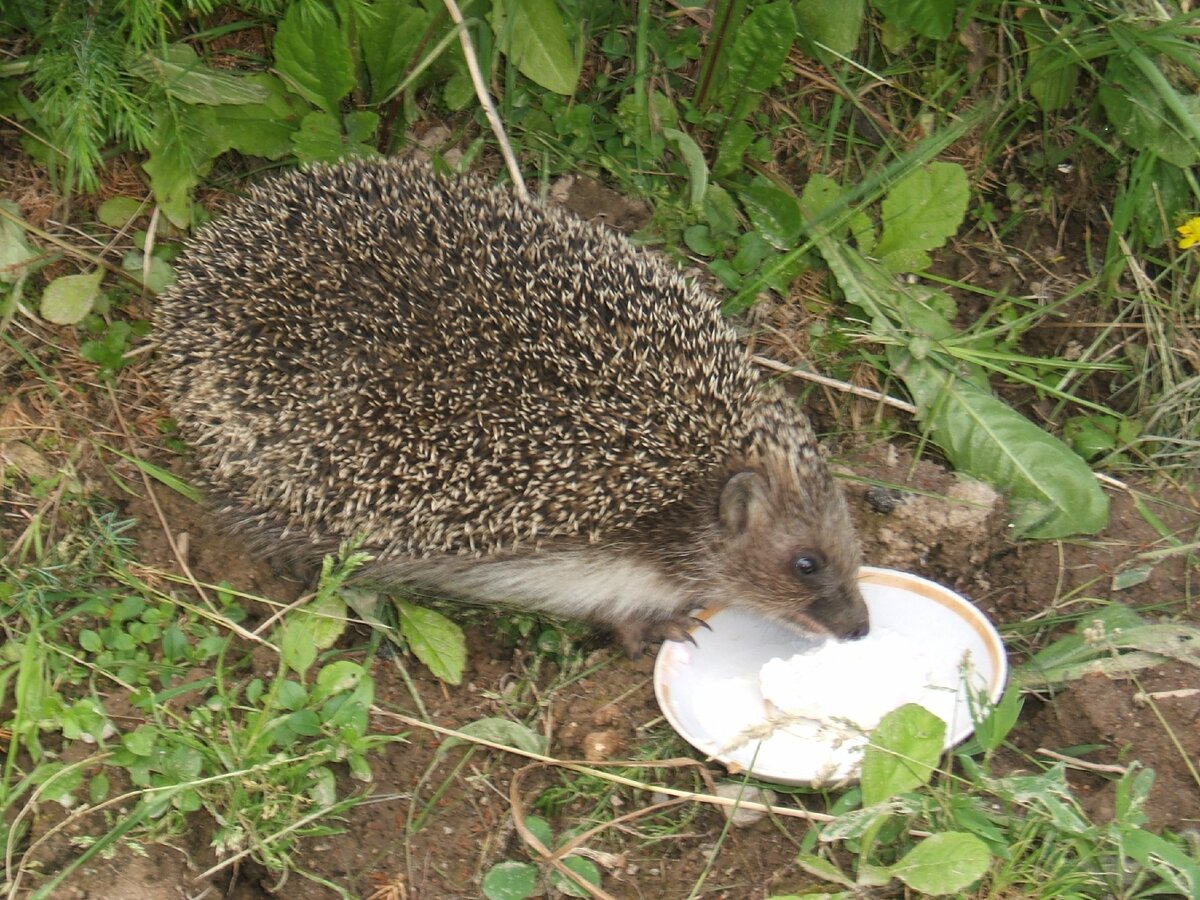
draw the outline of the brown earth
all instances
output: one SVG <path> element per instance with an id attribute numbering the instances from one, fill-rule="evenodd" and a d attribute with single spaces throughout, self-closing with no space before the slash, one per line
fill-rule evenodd
<path id="1" fill-rule="evenodd" d="M 1001 626 L 1051 614 L 1055 597 L 1085 596 L 1134 604 L 1194 604 L 1194 576 L 1180 561 L 1165 561 L 1145 583 L 1120 593 L 1110 590 L 1111 573 L 1130 555 L 1157 542 L 1157 537 L 1123 494 L 1115 494 L 1112 522 L 1105 532 L 1087 541 L 1021 545 L 1007 541 L 1003 513 L 991 491 L 880 444 L 851 461 L 855 475 L 894 485 L 890 513 L 874 488 L 848 486 L 870 562 L 919 572 L 965 592 Z M 452 751 L 433 761 L 440 737 L 379 714 L 372 723 L 377 730 L 407 732 L 408 740 L 373 757 L 372 802 L 351 809 L 339 823 L 344 832 L 302 845 L 295 863 L 363 898 L 389 885 L 411 898 L 478 898 L 480 877 L 497 861 L 528 858 L 512 825 L 511 784 L 528 761 L 498 753 Z M 650 658 L 632 662 L 597 637 L 597 647 L 568 674 L 551 665 L 531 671 L 537 652 L 497 640 L 487 611 L 466 612 L 470 654 L 463 687 L 444 687 L 413 660 L 377 657 L 372 667 L 379 708 L 419 717 L 399 667 L 404 666 L 433 723 L 451 729 L 487 716 L 529 719 L 549 738 L 549 755 L 563 759 L 620 758 L 668 733 L 653 698 Z M 1197 684 L 1196 668 L 1177 663 L 1143 672 L 1136 680 L 1098 676 L 1075 682 L 1057 695 L 1031 698 L 1013 740 L 1029 756 L 1088 745 L 1084 763 L 1152 767 L 1157 776 L 1148 810 L 1153 827 L 1194 828 L 1200 821 L 1200 795 L 1187 762 L 1200 756 L 1200 701 L 1195 694 L 1162 697 L 1150 706 L 1136 695 L 1181 691 Z M 711 897 L 756 898 L 794 890 L 808 880 L 793 862 L 807 827 L 799 820 L 763 820 L 720 836 L 724 817 L 709 807 L 695 807 L 661 837 L 640 820 L 605 832 L 588 846 L 607 852 L 604 888 L 614 897 L 685 897 L 716 852 L 705 893 Z M 57 896 L 84 900 L 198 896 L 203 885 L 234 899 L 279 896 L 307 900 L 337 895 L 294 872 L 284 886 L 259 866 L 246 864 L 195 883 L 196 874 L 219 862 L 208 845 L 210 827 L 198 813 L 195 829 L 171 844 L 145 847 L 145 856 L 93 861 L 79 870 Z M 158 497 L 175 538 L 186 535 L 189 565 L 199 580 L 226 580 L 239 589 L 287 603 L 301 589 L 243 553 L 202 508 L 161 489 Z M 571 798 L 552 818 L 557 828 L 615 816 L 655 801 L 642 791 Z M 143 523 L 135 530 L 141 563 L 176 569 L 155 512 L 141 499 L 129 502 L 125 511 Z M 1101 821 L 1112 813 L 1114 775 L 1077 769 L 1070 777 L 1089 812 Z M 35 855 L 40 870 L 51 873 L 80 851 L 71 839 L 97 828 L 84 817 L 40 846 Z M 528 812 L 541 793 L 562 783 L 552 768 L 534 766 L 522 774 L 517 798 Z M 1181 537 L 1196 533 L 1200 516 L 1182 505 L 1157 509 Z M 706 788 L 691 768 L 641 776 L 692 789 Z M 48 804 L 33 829 L 34 841 L 62 820 L 66 813 Z M 1009 770 L 1033 767 L 1015 751 L 1002 762 Z M 365 644 L 368 632 L 360 627 L 342 640 L 349 646 Z M 406 823 L 427 810 L 421 829 L 406 835 Z M 1012 662 L 1022 661 L 1024 643 L 1010 640 Z M 253 604 L 250 627 L 269 610 Z M 795 799 L 820 810 L 819 796 Z M 675 738 L 675 754 L 689 755 L 688 748 Z"/>

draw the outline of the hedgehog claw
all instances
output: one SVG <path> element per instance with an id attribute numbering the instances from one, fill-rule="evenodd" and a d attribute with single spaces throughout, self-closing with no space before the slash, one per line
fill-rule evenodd
<path id="1" fill-rule="evenodd" d="M 651 644 L 664 641 L 690 642 L 693 646 L 697 644 L 694 633 L 699 626 L 712 630 L 707 622 L 688 613 L 679 613 L 668 619 L 625 624 L 615 628 L 629 658 L 636 660 L 640 658 L 644 650 Z"/>

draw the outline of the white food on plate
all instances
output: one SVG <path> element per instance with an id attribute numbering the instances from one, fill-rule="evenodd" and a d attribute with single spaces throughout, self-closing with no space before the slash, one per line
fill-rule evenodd
<path id="1" fill-rule="evenodd" d="M 868 734 L 888 712 L 907 703 L 918 703 L 950 724 L 955 714 L 963 660 L 928 656 L 918 638 L 876 626 L 866 638 L 853 642 L 830 641 L 787 659 L 774 658 L 762 666 L 759 675 L 761 691 L 772 715 L 755 737 L 770 735 L 771 746 L 829 778 L 844 776 L 860 761 Z"/>

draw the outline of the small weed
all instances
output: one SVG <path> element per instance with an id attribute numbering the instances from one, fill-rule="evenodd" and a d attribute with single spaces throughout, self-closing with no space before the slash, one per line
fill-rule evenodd
<path id="1" fill-rule="evenodd" d="M 5 573 L 2 617 L 7 638 L 0 667 L 0 691 L 13 714 L 3 725 L 12 733 L 0 806 L 17 814 L 10 841 L 23 834 L 30 806 L 53 801 L 86 816 L 89 808 L 104 809 L 118 784 L 130 785 L 131 812 L 90 840 L 82 855 L 37 890 L 43 897 L 88 858 L 135 839 L 150 841 L 184 832 L 188 814 L 206 809 L 218 824 L 213 840 L 227 859 L 252 856 L 276 871 L 291 868 L 290 853 L 301 839 L 330 832 L 329 818 L 362 798 L 340 795 L 333 767 L 343 766 L 362 783 L 372 780 L 367 755 L 399 737 L 371 734 L 367 714 L 373 699 L 373 681 L 364 664 L 329 655 L 317 665 L 344 628 L 344 606 L 333 593 L 348 569 L 328 566 L 316 601 L 286 613 L 272 635 L 283 662 L 269 679 L 246 672 L 246 649 L 231 629 L 246 616 L 241 602 L 231 591 L 216 589 L 215 606 L 204 610 L 163 591 L 129 560 L 128 523 L 97 513 L 88 532 L 62 544 L 38 566 Z M 96 745 L 96 754 L 85 766 L 58 760 L 60 744 L 82 741 Z M 105 704 L 111 687 L 125 691 L 134 714 L 115 720 Z M 24 876 L 19 870 L 8 873 L 14 884 Z"/>
<path id="2" fill-rule="evenodd" d="M 590 893 L 558 868 L 550 868 L 545 876 L 545 887 L 540 887 L 542 877 L 537 864 L 518 861 L 504 861 L 494 866 L 484 875 L 482 886 L 484 896 L 490 900 L 524 900 L 548 888 L 570 897 L 588 897 Z M 556 843 L 550 823 L 539 816 L 526 816 L 523 821 L 522 834 L 537 852 L 552 852 L 554 848 L 566 843 L 576 836 L 571 832 L 563 833 Z M 588 884 L 599 886 L 601 882 L 601 872 L 593 861 L 583 856 L 567 855 L 557 862 Z"/>

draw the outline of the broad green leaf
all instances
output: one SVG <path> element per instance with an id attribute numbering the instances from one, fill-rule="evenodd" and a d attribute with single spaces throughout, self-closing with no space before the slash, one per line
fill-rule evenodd
<path id="1" fill-rule="evenodd" d="M 769 179 L 760 175 L 738 194 L 742 203 L 758 234 L 779 250 L 791 250 L 798 243 L 803 224 L 800 208 L 794 195 L 777 185 Z"/>
<path id="2" fill-rule="evenodd" d="M 363 58 L 370 80 L 370 97 L 372 103 L 380 103 L 399 85 L 410 68 L 413 58 L 429 20 L 427 12 L 402 0 L 376 0 L 372 7 L 373 17 L 370 27 L 360 29 L 359 38 Z"/>
<path id="3" fill-rule="evenodd" d="M 1057 34 L 1049 22 L 1043 17 L 1041 9 L 1031 9 L 1019 19 L 1028 49 L 1026 75 L 1026 84 L 1030 93 L 1043 111 L 1048 112 L 1059 110 L 1069 105 L 1075 97 L 1078 78 L 1080 71 L 1078 51 L 1070 47 L 1064 42 L 1056 41 Z"/>
<path id="4" fill-rule="evenodd" d="M 554 848 L 553 832 L 550 823 L 542 817 L 530 815 L 525 817 L 524 822 L 525 827 L 531 834 L 547 848 Z"/>
<path id="5" fill-rule="evenodd" d="M 77 642 L 81 648 L 91 653 L 99 653 L 104 648 L 100 637 L 98 633 L 91 629 L 84 629 L 78 635 Z"/>
<path id="6" fill-rule="evenodd" d="M 910 703 L 888 713 L 872 733 L 864 755 L 860 782 L 865 808 L 928 783 L 942 753 L 945 739 L 946 725 L 943 720 L 919 705 Z"/>
<path id="7" fill-rule="evenodd" d="M 268 97 L 260 86 L 241 76 L 213 69 L 204 64 L 190 45 L 178 43 L 168 45 L 160 49 L 148 51 L 129 65 L 129 71 L 136 76 L 161 87 L 169 96 L 188 104 L 245 104 L 262 102 Z"/>
<path id="8" fill-rule="evenodd" d="M 1177 891 L 1180 897 L 1200 897 L 1200 861 L 1194 853 L 1168 841 L 1164 837 L 1139 829 L 1122 830 L 1122 847 L 1129 858 L 1148 869 Z"/>
<path id="9" fill-rule="evenodd" d="M 103 273 L 100 268 L 91 273 L 76 275 L 61 276 L 55 279 L 46 287 L 41 300 L 41 317 L 54 324 L 63 325 L 71 325 L 79 322 L 90 313 L 98 296 Z"/>
<path id="10" fill-rule="evenodd" d="M 342 99 L 353 89 L 356 83 L 352 56 L 343 30 L 333 15 L 326 8 L 310 4 L 291 4 L 278 26 L 274 41 L 275 63 L 280 74 L 297 92 L 329 114 L 337 114 Z"/>
<path id="11" fill-rule="evenodd" d="M 675 144 L 680 157 L 688 170 L 689 180 L 689 201 L 693 206 L 701 204 L 704 200 L 708 185 L 708 170 L 704 152 L 690 135 L 677 129 L 667 128 L 662 130 L 664 137 Z"/>
<path id="12" fill-rule="evenodd" d="M 0 217 L 0 283 L 13 284 L 24 275 L 24 264 L 38 256 L 37 252 L 27 239 L 25 232 L 17 222 L 12 221 L 6 217 Z M 17 204 L 7 199 L 0 199 L 0 205 L 6 212 L 19 219 L 20 209 Z"/>
<path id="13" fill-rule="evenodd" d="M 303 707 L 308 703 L 309 695 L 304 686 L 297 681 L 290 679 L 286 679 L 277 686 L 274 697 L 274 704 L 283 709 L 294 711 Z"/>
<path id="14" fill-rule="evenodd" d="M 190 781 L 198 776 L 203 767 L 203 759 L 201 753 L 196 748 L 183 744 L 177 744 L 164 754 L 158 764 L 158 771 L 167 776 L 173 781 L 179 782 Z"/>
<path id="15" fill-rule="evenodd" d="M 538 869 L 534 864 L 509 860 L 500 863 L 490 869 L 483 878 L 481 888 L 486 900 L 523 900 L 533 895 L 537 887 Z"/>
<path id="16" fill-rule="evenodd" d="M 313 112 L 302 119 L 300 129 L 291 136 L 294 153 L 301 162 L 331 162 L 350 157 L 368 157 L 377 155 L 377 151 L 364 141 L 373 133 L 379 121 L 377 114 L 367 111 L 356 111 L 347 114 L 343 120 L 346 128 L 344 132 L 337 118 L 324 112 Z"/>
<path id="17" fill-rule="evenodd" d="M 1107 523 L 1108 500 L 1082 459 L 1065 445 L 1011 409 L 985 389 L 982 374 L 967 367 L 967 377 L 962 377 L 963 366 L 941 342 L 953 338 L 953 328 L 935 309 L 918 302 L 906 288 L 818 228 L 811 235 L 849 301 L 868 311 L 874 332 L 887 341 L 892 368 L 904 380 L 934 438 L 956 468 L 988 482 L 1008 494 L 1017 513 L 1017 532 L 1035 538 L 1056 538 L 1079 532 L 1094 533 Z"/>
<path id="18" fill-rule="evenodd" d="M 139 281 L 152 293 L 159 293 L 175 281 L 174 269 L 164 260 L 152 254 L 147 267 L 145 254 L 138 250 L 131 250 L 122 258 L 122 268 L 131 274 Z"/>
<path id="19" fill-rule="evenodd" d="M 124 748 L 139 757 L 149 757 L 154 751 L 159 734 L 157 729 L 151 726 L 143 725 L 131 732 L 126 733 L 121 736 L 121 743 Z"/>
<path id="20" fill-rule="evenodd" d="M 1099 98 L 1109 120 L 1116 132 L 1127 145 L 1137 150 L 1149 150 L 1164 160 L 1181 168 L 1194 165 L 1200 155 L 1196 139 L 1190 134 L 1181 130 L 1180 124 L 1169 110 L 1164 98 L 1139 69 L 1115 53 L 1106 60 L 1105 76 L 1099 88 Z M 1200 97 L 1193 94 L 1173 98 L 1192 120 L 1200 118 Z"/>
<path id="21" fill-rule="evenodd" d="M 439 613 L 398 599 L 396 603 L 400 618 L 400 631 L 415 655 L 439 679 L 455 685 L 461 683 L 466 657 L 466 647 L 464 635 L 458 625 Z"/>
<path id="22" fill-rule="evenodd" d="M 986 844 L 976 836 L 961 832 L 948 832 L 932 835 L 921 842 L 890 868 L 890 873 L 914 890 L 926 895 L 938 896 L 963 892 L 986 873 L 991 863 L 991 854 Z"/>
<path id="23" fill-rule="evenodd" d="M 319 650 L 329 649 L 346 629 L 346 605 L 340 596 L 333 592 L 321 593 L 306 604 L 290 611 L 285 618 L 285 627 L 302 628 L 309 633 L 315 647 Z"/>
<path id="24" fill-rule="evenodd" d="M 800 35 L 812 42 L 823 45 L 836 53 L 846 55 L 851 54 L 857 45 L 864 17 L 864 0 L 840 0 L 834 4 L 826 0 L 796 0 L 794 8 Z"/>
<path id="25" fill-rule="evenodd" d="M 872 5 L 895 27 L 938 40 L 943 40 L 949 36 L 953 26 L 955 13 L 958 5 L 956 0 L 872 0 Z"/>
<path id="26" fill-rule="evenodd" d="M 927 268 L 930 262 L 924 251 L 942 246 L 959 228 L 965 216 L 969 194 L 966 174 L 962 167 L 953 163 L 935 162 L 926 167 L 914 170 L 891 188 L 882 203 L 882 235 L 873 252 L 890 272 L 905 272 Z"/>
<path id="27" fill-rule="evenodd" d="M 831 882 L 849 888 L 853 888 L 854 884 L 833 862 L 812 854 L 801 853 L 797 858 L 796 863 L 809 874 L 824 881 Z"/>
<path id="28" fill-rule="evenodd" d="M 475 98 L 474 87 L 468 72 L 464 66 L 455 70 L 453 74 L 447 80 L 443 89 L 443 99 L 449 109 L 456 112 L 465 109 Z"/>
<path id="29" fill-rule="evenodd" d="M 334 592 L 323 592 L 305 605 L 288 612 L 282 625 L 282 636 L 280 640 L 281 657 L 286 665 L 299 674 L 306 672 L 314 662 L 319 651 L 331 647 L 344 630 L 346 623 L 346 609 L 344 601 Z"/>
<path id="30" fill-rule="evenodd" d="M 232 149 L 244 155 L 280 159 L 292 151 L 292 138 L 299 126 L 302 116 L 311 111 L 311 107 L 295 95 L 289 92 L 279 78 L 265 73 L 256 73 L 245 78 L 261 88 L 266 97 L 261 103 L 197 108 L 194 112 L 198 124 L 211 142 L 214 156 Z"/>
<path id="31" fill-rule="evenodd" d="M 590 884 L 598 887 L 601 882 L 601 873 L 596 863 L 589 859 L 578 856 L 568 856 L 562 859 L 562 864 Z M 553 870 L 549 875 L 549 883 L 565 896 L 576 897 L 588 897 L 594 895 L 559 871 Z"/>
<path id="32" fill-rule="evenodd" d="M 706 225 L 693 225 L 685 229 L 683 233 L 683 241 L 691 251 L 701 256 L 711 257 L 716 255 L 723 248 L 724 243 L 713 240 L 710 228 Z"/>
<path id="33" fill-rule="evenodd" d="M 317 674 L 313 696 L 314 702 L 318 702 L 332 695 L 350 690 L 357 686 L 366 674 L 362 666 L 347 660 L 339 660 L 324 666 Z"/>
<path id="34" fill-rule="evenodd" d="M 313 710 L 301 709 L 291 714 L 284 719 L 283 725 L 297 735 L 308 737 L 314 737 L 320 735 L 322 731 L 320 718 Z"/>
<path id="35" fill-rule="evenodd" d="M 315 661 L 317 654 L 317 649 L 313 641 L 312 636 L 305 628 L 297 626 L 289 626 L 285 624 L 279 643 L 282 662 L 291 670 L 302 675 L 310 668 Z"/>
<path id="36" fill-rule="evenodd" d="M 156 201 L 170 222 L 181 229 L 192 225 L 193 214 L 192 191 L 209 169 L 216 152 L 201 127 L 196 127 L 196 120 L 185 114 L 176 120 L 163 119 L 155 133 L 155 139 L 143 168 L 150 177 L 150 183 Z"/>
<path id="37" fill-rule="evenodd" d="M 136 198 L 125 196 L 115 196 L 104 201 L 100 206 L 97 212 L 97 219 L 102 223 L 113 228 L 123 228 L 139 216 L 148 212 L 146 204 Z"/>
<path id="38" fill-rule="evenodd" d="M 1057 439 L 989 393 L 949 371 L 931 358 L 919 359 L 903 348 L 888 348 L 893 370 L 903 378 L 933 437 L 957 469 L 984 480 L 1007 493 L 1016 516 L 1012 522 L 1018 535 L 1049 540 L 1077 533 L 1094 533 L 1106 526 L 1109 502 L 1084 460 Z"/>
<path id="39" fill-rule="evenodd" d="M 725 188 L 710 182 L 706 190 L 703 204 L 704 218 L 712 234 L 721 237 L 730 237 L 736 235 L 740 229 L 741 222 L 737 205 L 732 196 Z"/>
<path id="40" fill-rule="evenodd" d="M 563 19 L 554 0 L 499 0 L 494 7 L 491 19 L 499 47 L 523 75 L 546 89 L 569 96 L 575 92 L 579 73 L 579 62 L 572 51 Z"/>
<path id="41" fill-rule="evenodd" d="M 546 738 L 521 724 L 510 720 L 497 717 L 489 717 L 468 723 L 458 729 L 462 733 L 499 744 L 512 747 L 536 754 L 545 754 L 547 747 Z M 460 739 L 451 737 L 442 745 L 446 749 L 465 743 Z"/>
<path id="42" fill-rule="evenodd" d="M 783 70 L 796 33 L 796 21 L 790 0 L 779 0 L 756 7 L 736 29 L 733 47 L 729 59 L 724 96 L 735 102 L 746 92 L 763 92 L 775 84 Z"/>

